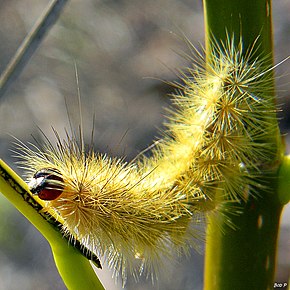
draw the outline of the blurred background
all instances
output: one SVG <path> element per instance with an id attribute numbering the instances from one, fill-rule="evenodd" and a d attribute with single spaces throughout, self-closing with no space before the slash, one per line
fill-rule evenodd
<path id="1" fill-rule="evenodd" d="M 204 39 L 202 1 L 178 0 L 149 0 L 143 1 L 115 0 L 89 0 L 81 1 L 73 0 L 68 2 L 59 19 L 49 32 L 19 77 L 12 85 L 0 101 L 0 156 L 15 170 L 21 175 L 21 170 L 17 168 L 11 152 L 13 139 L 11 135 L 25 142 L 33 140 L 31 136 L 39 136 L 39 126 L 49 138 L 53 138 L 51 126 L 64 135 L 64 127 L 68 128 L 68 113 L 76 127 L 80 122 L 77 97 L 78 92 L 75 74 L 75 62 L 77 65 L 85 131 L 85 139 L 89 142 L 95 113 L 95 149 L 116 156 L 125 156 L 129 160 L 149 145 L 158 135 L 171 99 L 167 96 L 173 89 L 163 81 L 176 81 L 175 69 L 191 65 L 180 55 L 187 50 L 186 45 L 182 39 L 182 33 L 195 45 L 202 44 Z M 28 221 L 0 195 L 0 290 L 31 289 L 46 290 L 50 289 L 61 290 L 66 289 L 56 270 L 50 249 L 47 243 Z M 2 72 L 25 36 L 50 1 L 38 0 L 0 0 L 0 72 Z M 137 284 L 130 278 L 125 289 L 132 290 L 158 289 L 175 290 L 201 290 L 203 281 L 203 255 L 193 252 L 190 258 L 185 257 L 174 263 L 164 266 L 165 270 L 161 276 L 158 286 L 152 286 L 149 281 L 143 280 Z M 279 62 L 290 54 L 290 0 L 275 0 L 273 6 L 275 61 Z M 287 282 L 289 275 L 290 247 L 290 210 L 289 206 L 284 210 L 280 233 L 278 263 L 276 281 Z M 290 60 L 277 68 L 276 74 L 283 77 L 277 79 L 279 102 L 283 109 L 281 116 L 281 129 L 288 140 L 290 125 L 290 84 L 289 80 Z M 97 273 L 108 290 L 121 289 L 121 285 L 113 281 L 110 271 L 105 269 Z M 66 109 L 65 100 L 69 103 Z"/>

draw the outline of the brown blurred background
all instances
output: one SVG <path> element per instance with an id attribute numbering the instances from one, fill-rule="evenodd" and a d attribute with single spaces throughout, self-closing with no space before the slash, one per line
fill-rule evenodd
<path id="1" fill-rule="evenodd" d="M 95 116 L 95 148 L 102 152 L 108 152 L 114 156 L 125 156 L 129 160 L 149 145 L 159 133 L 170 99 L 168 95 L 173 89 L 161 80 L 172 81 L 176 79 L 174 69 L 190 65 L 179 54 L 187 49 L 180 36 L 183 32 L 195 46 L 203 42 L 204 34 L 202 7 L 201 1 L 180 0 L 112 1 L 87 0 L 83 1 L 72 0 L 68 2 L 63 12 L 17 80 L 12 85 L 0 101 L 0 156 L 20 174 L 10 151 L 13 140 L 12 135 L 25 142 L 32 141 L 31 135 L 39 136 L 38 126 L 50 137 L 52 137 L 51 125 L 63 135 L 65 127 L 69 127 L 65 98 L 68 104 L 68 112 L 76 127 L 79 121 L 74 63 L 77 63 L 82 102 L 85 131 L 85 139 L 89 141 L 92 128 L 93 113 Z M 0 290 L 31 289 L 46 290 L 50 289 L 61 290 L 65 287 L 56 270 L 48 244 L 44 238 L 0 195 Z M 2 72 L 25 36 L 44 9 L 49 1 L 39 0 L 0 0 L 0 72 Z M 167 269 L 160 278 L 159 286 L 154 287 L 144 280 L 137 284 L 129 279 L 126 289 L 202 290 L 203 256 L 194 252 L 190 258 L 182 258 L 177 262 L 163 267 Z M 273 9 L 275 57 L 276 63 L 290 54 L 290 2 L 286 0 L 273 0 Z M 277 82 L 279 101 L 284 110 L 281 114 L 281 130 L 285 133 L 289 132 L 290 113 L 290 84 L 289 80 L 290 60 L 277 68 L 277 75 L 284 75 Z M 276 281 L 285 283 L 289 274 L 290 211 L 288 207 L 283 216 L 279 246 L 279 264 Z M 121 289 L 120 284 L 114 284 L 109 270 L 97 271 L 108 290 Z"/>

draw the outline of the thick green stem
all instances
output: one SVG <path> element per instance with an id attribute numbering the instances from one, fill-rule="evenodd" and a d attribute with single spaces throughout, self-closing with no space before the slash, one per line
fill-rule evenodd
<path id="1" fill-rule="evenodd" d="M 216 225 L 216 216 L 210 219 L 207 234 L 205 273 L 205 290 L 240 290 L 250 289 L 261 290 L 272 289 L 275 269 L 276 246 L 282 205 L 278 197 L 277 191 L 278 185 L 277 170 L 282 159 L 280 151 L 280 135 L 277 120 L 273 120 L 273 124 L 277 129 L 277 133 L 271 136 L 265 132 L 265 143 L 276 144 L 276 154 L 274 149 L 273 160 L 263 168 L 267 169 L 261 180 L 256 180 L 257 184 L 263 184 L 263 189 L 257 189 L 254 195 L 250 194 L 248 200 L 238 204 L 242 210 L 242 214 L 235 216 L 229 216 L 224 213 L 218 218 L 223 222 L 221 226 L 226 231 L 222 231 Z M 272 65 L 273 54 L 272 45 L 271 12 L 271 0 L 204 0 L 206 36 L 207 63 L 211 61 L 210 53 L 214 53 L 214 41 L 226 43 L 228 37 L 234 35 L 237 45 L 241 35 L 245 52 L 256 42 L 254 58 L 259 58 L 264 61 L 267 56 L 265 67 Z M 235 230 L 228 228 L 228 218 L 236 226 Z"/>
<path id="2" fill-rule="evenodd" d="M 275 270 L 275 262 L 277 238 L 279 225 L 279 221 L 282 207 L 276 198 L 270 198 L 269 197 L 257 199 L 251 197 L 246 204 L 243 204 L 243 214 L 230 218 L 237 228 L 234 230 L 227 228 L 224 233 L 215 225 L 216 217 L 210 220 L 210 225 L 208 229 L 207 238 L 205 276 L 205 290 L 228 290 L 232 289 L 239 290 L 250 289 L 261 290 L 272 289 Z M 223 223 L 227 224 L 226 216 L 223 216 Z"/>
<path id="3" fill-rule="evenodd" d="M 278 197 L 281 204 L 286 205 L 290 200 L 290 155 L 286 155 L 288 156 L 285 156 L 279 170 L 279 174 L 278 176 L 279 180 L 278 189 Z"/>
<path id="4" fill-rule="evenodd" d="M 273 54 L 272 45 L 271 7 L 271 0 L 204 0 L 205 30 L 206 45 L 207 51 L 211 48 L 211 35 L 218 41 L 225 41 L 228 36 L 234 34 L 236 37 L 236 41 L 239 41 L 239 36 L 241 35 L 243 39 L 243 44 L 245 48 L 251 47 L 257 38 L 259 37 L 256 55 L 252 55 L 261 57 L 267 55 L 268 57 Z"/>

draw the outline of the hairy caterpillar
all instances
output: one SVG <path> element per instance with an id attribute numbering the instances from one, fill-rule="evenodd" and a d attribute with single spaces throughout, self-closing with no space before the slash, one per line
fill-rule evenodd
<path id="1" fill-rule="evenodd" d="M 63 229 L 66 234 L 71 234 L 98 254 L 104 256 L 110 267 L 125 278 L 128 271 L 137 276 L 145 270 L 150 275 L 156 272 L 163 257 L 172 257 L 195 245 L 195 240 L 201 236 L 199 228 L 204 216 L 218 208 L 223 201 L 243 199 L 247 198 L 248 188 L 259 186 L 252 179 L 259 175 L 260 167 L 265 167 L 276 158 L 279 153 L 275 144 L 266 143 L 266 136 L 276 132 L 276 125 L 271 121 L 277 116 L 272 94 L 273 87 L 263 64 L 253 57 L 255 46 L 245 50 L 240 39 L 237 44 L 233 37 L 224 44 L 216 44 L 214 56 L 210 64 L 205 65 L 205 59 L 199 53 L 189 57 L 194 65 L 181 75 L 183 84 L 175 84 L 178 89 L 173 99 L 176 109 L 171 111 L 164 137 L 153 146 L 151 156 L 147 157 L 141 155 L 131 162 L 127 163 L 120 159 L 94 152 L 92 148 L 86 149 L 81 136 L 79 141 L 72 133 L 63 141 L 55 131 L 57 142 L 55 147 L 48 139 L 41 148 L 19 144 L 18 156 L 22 159 L 21 166 L 26 170 L 32 192 L 46 201 L 46 210 L 58 214 L 64 221 Z M 136 258 L 141 262 L 136 267 Z M 270 94 L 265 98 L 265 90 Z"/>

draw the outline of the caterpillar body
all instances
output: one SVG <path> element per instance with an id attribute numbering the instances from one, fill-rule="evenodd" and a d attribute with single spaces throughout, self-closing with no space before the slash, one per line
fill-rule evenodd
<path id="1" fill-rule="evenodd" d="M 63 229 L 65 234 L 72 235 L 105 259 L 110 267 L 125 279 L 127 272 L 132 273 L 137 276 L 145 270 L 150 276 L 159 271 L 159 262 L 165 257 L 173 258 L 177 254 L 185 252 L 199 240 L 202 234 L 200 228 L 205 217 L 213 211 L 217 210 L 224 201 L 246 199 L 249 188 L 260 186 L 253 181 L 260 173 L 259 168 L 276 159 L 279 154 L 276 144 L 266 144 L 277 128 L 272 120 L 277 116 L 272 92 L 273 86 L 263 64 L 253 57 L 254 44 L 245 54 L 241 39 L 237 45 L 233 36 L 227 43 L 214 46 L 215 53 L 210 64 L 205 65 L 205 58 L 200 54 L 190 56 L 193 66 L 181 74 L 182 84 L 176 84 L 177 90 L 173 100 L 176 108 L 170 113 L 163 139 L 155 143 L 150 157 L 140 156 L 131 162 L 98 153 L 91 148 L 85 150 L 83 140 L 79 140 L 74 136 L 69 136 L 63 141 L 55 131 L 57 142 L 56 147 L 47 140 L 41 148 L 19 144 L 18 156 L 22 159 L 20 163 L 26 171 L 32 192 L 46 201 L 46 210 L 60 215 L 64 222 Z"/>

